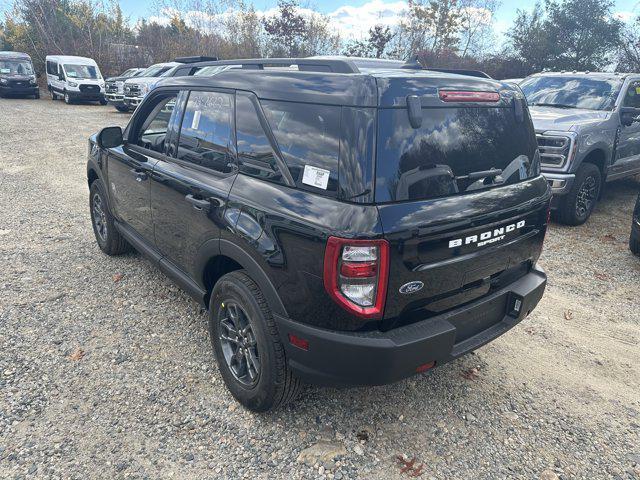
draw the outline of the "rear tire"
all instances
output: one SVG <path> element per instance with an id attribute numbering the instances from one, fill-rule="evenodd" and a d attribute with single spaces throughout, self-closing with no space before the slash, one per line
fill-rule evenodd
<path id="1" fill-rule="evenodd" d="M 277 328 L 270 309 L 259 287 L 242 269 L 223 275 L 216 284 L 211 295 L 209 317 L 209 332 L 218 367 L 227 387 L 236 400 L 249 410 L 263 412 L 275 409 L 293 400 L 299 392 L 300 382 L 292 373 L 287 364 L 284 347 L 280 341 Z"/>
<path id="2" fill-rule="evenodd" d="M 103 98 L 99 100 L 100 104 L 100 105 L 104 106 L 107 105 L 108 101 L 104 98 Z"/>
<path id="3" fill-rule="evenodd" d="M 71 98 L 68 92 L 65 91 L 64 94 L 64 102 L 67 104 L 71 104 L 72 102 Z"/>
<path id="4" fill-rule="evenodd" d="M 602 187 L 602 176 L 600 170 L 596 165 L 589 163 L 583 163 L 579 168 L 576 174 L 574 182 L 571 189 L 568 194 L 561 198 L 558 210 L 558 219 L 561 223 L 574 226 L 584 224 L 592 213 L 597 203 Z"/>
<path id="5" fill-rule="evenodd" d="M 123 113 L 129 112 L 129 108 L 125 106 L 115 106 L 116 110 Z"/>
<path id="6" fill-rule="evenodd" d="M 41 98 L 39 90 L 34 96 L 34 100 L 35 99 L 37 100 Z"/>
<path id="7" fill-rule="evenodd" d="M 101 180 L 97 179 L 90 185 L 90 202 L 89 202 L 92 224 L 97 243 L 101 250 L 108 255 L 113 256 L 129 252 L 133 249 L 128 242 L 122 237 L 115 227 L 114 219 L 110 212 L 105 188 Z"/>

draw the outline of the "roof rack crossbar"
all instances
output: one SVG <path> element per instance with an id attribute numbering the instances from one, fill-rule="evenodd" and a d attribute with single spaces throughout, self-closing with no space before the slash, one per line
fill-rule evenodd
<path id="1" fill-rule="evenodd" d="M 302 58 L 264 58 L 262 59 L 247 59 L 223 60 L 211 63 L 211 65 L 237 65 L 247 69 L 263 69 L 269 66 L 277 66 L 286 67 L 294 65 L 298 66 L 299 70 L 306 71 L 317 71 L 337 73 L 360 73 L 358 67 L 351 61 L 339 59 L 324 59 Z"/>

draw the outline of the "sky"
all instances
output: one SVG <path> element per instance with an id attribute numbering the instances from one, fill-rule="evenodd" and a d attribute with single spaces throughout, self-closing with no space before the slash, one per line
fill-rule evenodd
<path id="1" fill-rule="evenodd" d="M 386 23 L 393 24 L 399 11 L 406 5 L 405 0 L 302 0 L 299 4 L 308 5 L 330 17 L 334 25 L 340 30 L 341 36 L 348 38 L 357 38 L 362 36 L 370 26 L 376 23 Z M 494 20 L 494 28 L 499 39 L 509 29 L 515 18 L 518 9 L 531 9 L 534 4 L 534 0 L 503 0 L 501 5 L 496 12 Z M 140 18 L 147 18 L 151 16 L 157 16 L 157 12 L 152 14 L 153 0 L 120 0 L 119 2 L 124 12 L 134 20 Z M 614 12 L 626 21 L 640 15 L 640 0 L 616 0 Z M 253 4 L 257 11 L 268 11 L 275 8 L 278 0 L 250 0 L 246 3 Z"/>
<path id="2" fill-rule="evenodd" d="M 399 12 L 406 6 L 406 0 L 301 0 L 300 5 L 307 5 L 329 16 L 332 24 L 339 32 L 342 37 L 348 39 L 354 38 L 359 39 L 364 37 L 369 27 L 377 23 L 393 25 L 397 22 Z M 501 40 L 514 21 L 518 9 L 531 9 L 534 4 L 534 0 L 502 0 L 502 3 L 496 12 L 493 23 L 497 39 Z M 156 9 L 157 0 L 119 0 L 120 6 L 133 23 L 142 18 L 162 21 L 168 18 Z M 636 17 L 640 14 L 640 0 L 616 0 L 614 10 L 616 15 L 626 21 Z M 277 0 L 246 0 L 248 4 L 253 4 L 257 11 L 269 13 L 274 10 L 277 4 Z M 0 0 L 0 12 L 9 8 L 12 0 Z"/>

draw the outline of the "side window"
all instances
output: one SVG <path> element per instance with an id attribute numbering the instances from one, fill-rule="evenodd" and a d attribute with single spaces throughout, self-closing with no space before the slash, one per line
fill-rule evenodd
<path id="1" fill-rule="evenodd" d="M 623 104 L 623 106 L 627 107 L 640 108 L 640 81 L 634 81 L 630 83 L 630 84 L 626 92 L 625 98 Z"/>
<path id="2" fill-rule="evenodd" d="M 176 94 L 158 98 L 158 102 L 154 105 L 142 124 L 134 143 L 139 146 L 158 153 L 163 153 L 165 148 L 165 142 L 167 135 L 168 127 L 176 102 Z"/>
<path id="3" fill-rule="evenodd" d="M 181 160 L 205 167 L 221 173 L 228 173 L 234 170 L 233 139 L 233 113 L 234 95 L 226 93 L 214 92 L 192 91 L 189 96 L 186 106 L 179 137 L 177 158 Z"/>
<path id="4" fill-rule="evenodd" d="M 58 75 L 58 67 L 56 63 L 51 61 L 48 61 L 47 64 L 47 72 L 52 75 Z"/>
<path id="5" fill-rule="evenodd" d="M 277 101 L 261 101 L 271 128 L 293 178 L 298 187 L 315 192 L 337 192 L 338 182 L 339 148 L 341 107 Z"/>
<path id="6" fill-rule="evenodd" d="M 246 174 L 271 180 L 281 182 L 282 176 L 277 165 L 276 158 L 266 134 L 260 122 L 255 105 L 247 94 L 237 93 L 236 98 L 236 129 L 239 166 L 240 171 Z"/>

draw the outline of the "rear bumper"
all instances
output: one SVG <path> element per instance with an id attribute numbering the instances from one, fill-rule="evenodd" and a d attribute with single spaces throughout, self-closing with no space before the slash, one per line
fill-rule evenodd
<path id="1" fill-rule="evenodd" d="M 540 269 L 535 269 L 506 288 L 460 308 L 426 320 L 386 332 L 343 332 L 326 330 L 312 327 L 280 317 L 276 317 L 282 343 L 285 347 L 289 365 L 298 377 L 310 383 L 333 386 L 356 385 L 377 385 L 391 383 L 415 374 L 418 367 L 435 361 L 437 365 L 442 365 L 480 347 L 501 335 L 521 321 L 533 310 L 540 300 L 546 287 L 546 274 Z M 309 342 L 308 352 L 289 343 L 289 334 L 293 334 Z M 474 333 L 460 341 L 455 339 L 463 331 Z M 517 299 L 521 303 L 518 312 L 513 309 Z"/>

